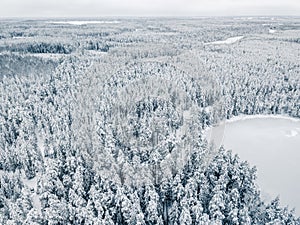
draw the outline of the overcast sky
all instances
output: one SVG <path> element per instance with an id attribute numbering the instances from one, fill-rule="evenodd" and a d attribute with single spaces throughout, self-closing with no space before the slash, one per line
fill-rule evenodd
<path id="1" fill-rule="evenodd" d="M 256 15 L 289 15 L 300 16 L 300 0 L 0 0 L 0 17 L 69 17 L 82 16 L 86 17 L 105 16 L 217 16 Z"/>

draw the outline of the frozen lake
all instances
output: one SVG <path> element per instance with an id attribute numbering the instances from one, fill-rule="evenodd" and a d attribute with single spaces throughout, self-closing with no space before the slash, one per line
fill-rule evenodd
<path id="1" fill-rule="evenodd" d="M 208 130 L 206 135 L 217 142 L 217 145 L 223 144 L 226 149 L 232 149 L 234 153 L 238 154 L 242 160 L 247 160 L 253 166 L 257 166 L 258 183 L 261 189 L 262 197 L 266 200 L 274 199 L 278 194 L 283 206 L 287 205 L 291 208 L 296 207 L 296 215 L 300 216 L 300 127 L 300 120 L 281 117 L 264 117 L 247 116 L 235 118 L 218 127 Z"/>
<path id="2" fill-rule="evenodd" d="M 113 21 L 107 20 L 102 21 L 82 20 L 67 20 L 63 21 L 49 21 L 45 23 L 57 24 L 61 24 L 64 25 L 64 24 L 75 25 L 81 25 L 98 24 L 116 24 L 121 22 L 117 21 Z"/>
<path id="3" fill-rule="evenodd" d="M 235 36 L 237 37 L 232 37 L 228 38 L 225 40 L 210 42 L 203 44 L 206 45 L 215 45 L 228 44 L 232 44 L 237 42 L 244 38 L 244 36 Z"/>

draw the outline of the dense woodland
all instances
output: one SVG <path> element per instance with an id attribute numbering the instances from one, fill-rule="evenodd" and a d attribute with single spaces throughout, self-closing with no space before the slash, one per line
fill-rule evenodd
<path id="1" fill-rule="evenodd" d="M 256 18 L 249 20 L 244 18 L 170 19 L 124 19 L 114 23 L 80 25 L 54 24 L 47 21 L 25 20 L 1 20 L 0 28 L 0 224 L 56 225 L 63 224 L 112 224 L 145 225 L 152 224 L 185 225 L 192 224 L 215 225 L 286 224 L 295 225 L 300 223 L 293 210 L 281 206 L 279 198 L 267 203 L 261 199 L 259 188 L 256 183 L 256 169 L 229 151 L 209 144 L 203 135 L 203 130 L 224 120 L 242 114 L 282 114 L 300 118 L 300 20 L 296 18 Z M 216 45 L 211 42 L 241 35 L 245 37 L 236 43 Z M 269 33 L 270 28 L 277 29 L 276 33 Z"/>

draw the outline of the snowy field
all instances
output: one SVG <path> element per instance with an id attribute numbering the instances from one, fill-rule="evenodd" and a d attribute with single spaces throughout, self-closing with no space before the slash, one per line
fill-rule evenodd
<path id="1" fill-rule="evenodd" d="M 213 139 L 217 139 L 218 144 L 220 137 L 225 148 L 234 150 L 232 151 L 238 154 L 242 160 L 247 160 L 253 166 L 257 166 L 258 172 L 258 183 L 261 189 L 262 197 L 268 200 L 273 199 L 279 194 L 282 205 L 289 205 L 290 208 L 296 207 L 296 213 L 300 216 L 300 181 L 299 183 L 300 171 L 300 120 L 279 116 L 243 116 L 229 120 L 225 125 L 224 137 L 221 135 L 224 130 L 224 126 L 216 127 L 207 131 L 207 135 L 213 135 Z"/>

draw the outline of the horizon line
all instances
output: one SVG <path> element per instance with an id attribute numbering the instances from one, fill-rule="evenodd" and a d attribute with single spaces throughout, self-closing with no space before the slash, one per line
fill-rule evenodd
<path id="1" fill-rule="evenodd" d="M 85 19 L 106 18 L 234 18 L 238 17 L 243 18 L 272 18 L 289 17 L 300 18 L 300 15 L 289 15 L 285 14 L 273 15 L 246 15 L 240 14 L 242 15 L 109 15 L 89 16 L 85 15 L 77 16 L 0 16 L 0 19 L 48 19 L 52 18 L 59 19 L 70 19 L 74 18 L 81 19 Z"/>

